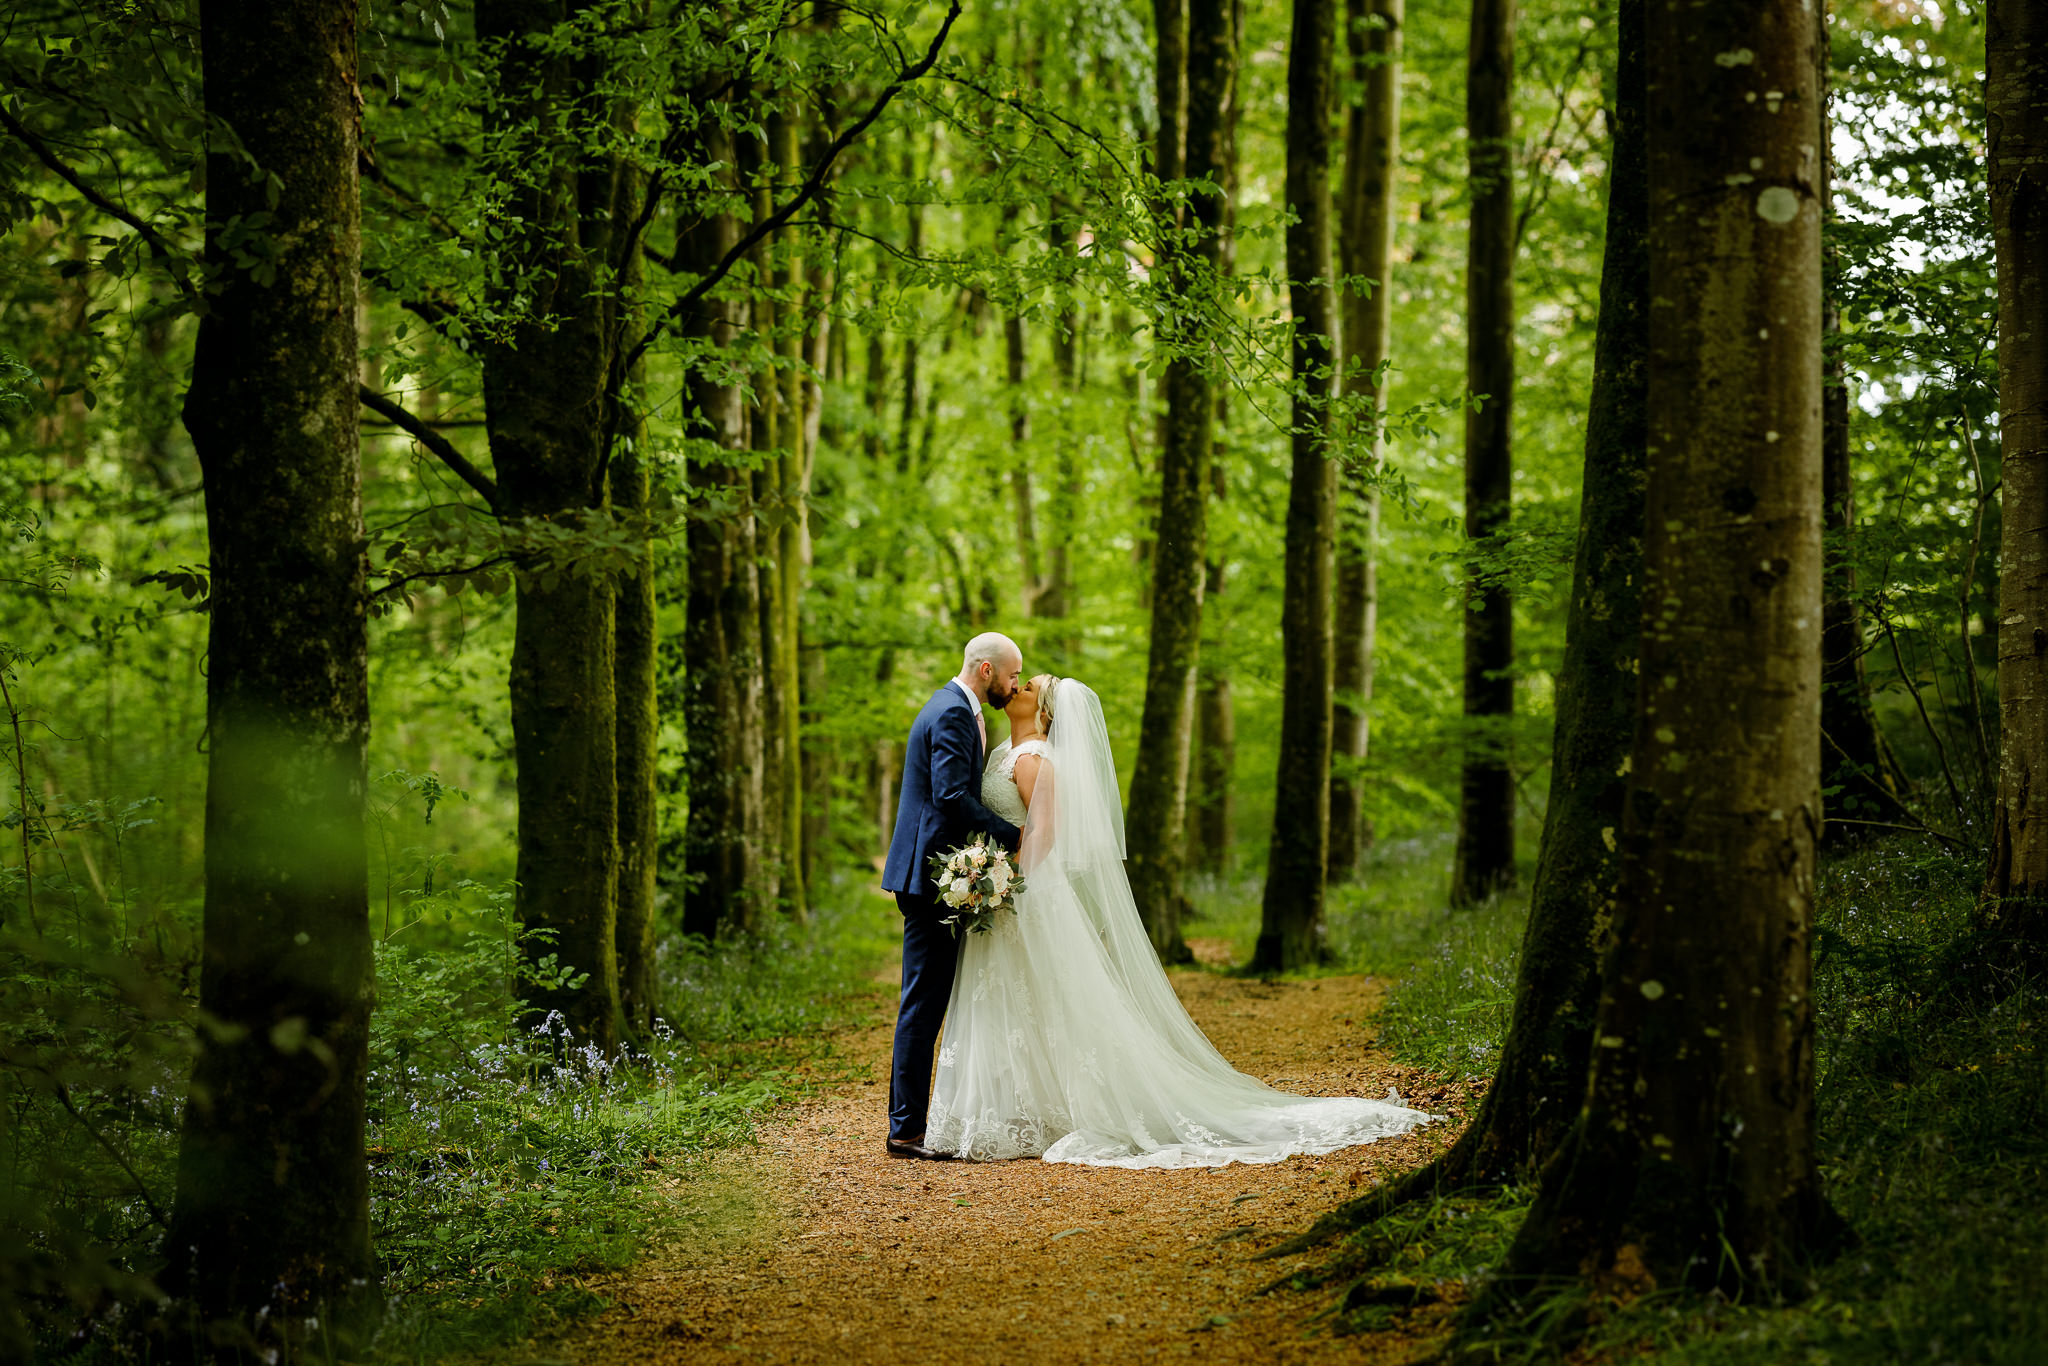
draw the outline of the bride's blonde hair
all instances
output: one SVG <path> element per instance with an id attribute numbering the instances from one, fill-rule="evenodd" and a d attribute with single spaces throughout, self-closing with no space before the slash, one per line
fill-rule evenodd
<path id="1" fill-rule="evenodd" d="M 1040 732 L 1049 740 L 1051 728 L 1056 706 L 1055 697 L 1059 685 L 1063 680 L 1057 676 L 1048 674 L 1042 676 L 1046 681 L 1040 686 L 1037 713 Z"/>

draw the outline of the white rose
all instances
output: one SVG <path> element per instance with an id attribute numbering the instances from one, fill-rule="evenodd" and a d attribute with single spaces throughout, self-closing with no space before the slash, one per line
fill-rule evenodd
<path id="1" fill-rule="evenodd" d="M 1012 879 L 1011 871 L 1006 863 L 999 862 L 992 872 L 992 879 L 996 892 L 999 896 L 1008 886 Z"/>
<path id="2" fill-rule="evenodd" d="M 971 883 L 966 877 L 955 878 L 951 890 L 958 896 L 963 898 L 967 896 L 971 889 Z"/>

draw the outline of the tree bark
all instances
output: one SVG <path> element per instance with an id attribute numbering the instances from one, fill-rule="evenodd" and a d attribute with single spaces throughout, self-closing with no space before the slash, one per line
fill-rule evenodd
<path id="1" fill-rule="evenodd" d="M 756 889 L 766 904 L 781 904 L 788 886 L 788 864 L 793 848 L 788 839 L 788 731 L 798 699 L 787 691 L 782 662 L 786 602 L 780 531 L 783 517 L 783 398 L 778 361 L 768 361 L 751 378 L 751 400 L 745 406 L 747 441 L 756 461 L 748 481 L 752 492 L 757 653 L 762 680 L 761 766 L 765 820 L 757 848 Z M 778 174 L 774 146 L 765 127 L 761 135 L 741 134 L 736 143 L 736 168 L 751 193 L 753 222 L 763 221 L 772 211 Z M 781 356 L 785 309 L 777 294 L 757 288 L 747 300 L 752 331 L 768 354 Z M 777 238 L 760 241 L 750 255 L 757 281 L 775 282 Z"/>
<path id="2" fill-rule="evenodd" d="M 1215 181 L 1220 189 L 1190 195 L 1188 219 L 1195 240 L 1183 250 L 1168 229 L 1160 251 L 1169 285 L 1184 296 L 1178 322 L 1162 328 L 1168 345 L 1166 441 L 1162 450 L 1160 516 L 1153 559 L 1147 683 L 1128 811 L 1130 881 L 1138 910 L 1161 960 L 1178 963 L 1192 958 L 1181 934 L 1183 840 L 1203 602 L 1213 410 L 1213 326 L 1206 317 L 1217 301 L 1217 262 L 1223 233 L 1222 136 L 1236 55 L 1229 0 L 1192 0 L 1188 13 L 1186 173 Z"/>
<path id="3" fill-rule="evenodd" d="M 1196 702 L 1194 770 L 1191 781 L 1189 803 L 1190 832 L 1188 866 L 1212 876 L 1222 877 L 1230 872 L 1235 823 L 1234 782 L 1236 746 L 1233 685 L 1222 657 L 1221 642 L 1212 634 L 1220 625 L 1214 605 L 1226 586 L 1226 565 L 1215 558 L 1208 562 L 1205 595 L 1205 624 L 1211 627 L 1211 638 L 1204 641 Z"/>
<path id="4" fill-rule="evenodd" d="M 1072 614 L 1075 597 L 1072 552 L 1081 503 L 1080 465 L 1073 431 L 1064 430 L 1057 445 L 1046 540 L 1046 573 L 1030 614 L 1049 619 L 1066 619 Z M 1058 314 L 1051 334 L 1051 351 L 1061 388 L 1071 394 L 1079 389 L 1079 346 L 1080 316 L 1070 298 Z M 1077 256 L 1073 236 L 1057 211 L 1048 222 L 1048 246 L 1071 271 Z M 1055 661 L 1057 669 L 1072 669 L 1076 645 L 1070 640 L 1062 640 Z"/>
<path id="5" fill-rule="evenodd" d="M 1150 169 L 1163 187 L 1186 177 L 1186 128 L 1189 111 L 1189 0 L 1153 0 L 1155 39 L 1154 89 L 1157 120 Z M 1153 602 L 1152 561 L 1162 508 L 1147 486 L 1139 494 L 1138 528 L 1133 540 L 1133 558 L 1140 609 L 1149 611 Z M 1162 408 L 1142 401 L 1137 410 L 1155 412 L 1153 453 L 1163 482 L 1167 446 L 1171 440 L 1172 380 L 1160 364 Z M 1156 265 L 1170 273 L 1175 246 L 1170 240 L 1184 221 L 1185 212 L 1164 194 L 1153 210 L 1161 226 L 1162 240 Z M 1172 339 L 1162 348 L 1171 364 Z"/>
<path id="6" fill-rule="evenodd" d="M 785 229 L 774 243 L 775 279 L 786 300 L 774 346 L 782 361 L 777 373 L 779 421 L 775 467 L 779 512 L 773 560 L 778 615 L 772 656 L 779 710 L 781 895 L 783 911 L 801 922 L 809 917 L 804 870 L 805 797 L 802 733 L 801 606 L 808 552 L 809 424 L 802 370 L 806 282 L 797 230 Z M 786 112 L 776 112 L 768 122 L 778 199 L 789 196 L 802 179 L 797 120 Z"/>
<path id="7" fill-rule="evenodd" d="M 1289 45 L 1286 197 L 1295 218 L 1286 228 L 1286 260 L 1292 318 L 1291 482 L 1287 513 L 1282 627 L 1284 676 L 1276 796 L 1260 929 L 1252 966 L 1261 971 L 1287 970 L 1317 961 L 1325 954 L 1323 917 L 1328 840 L 1333 644 L 1332 603 L 1335 473 L 1329 442 L 1337 323 L 1331 248 L 1330 124 L 1336 21 L 1335 0 L 1295 0 Z"/>
<path id="8" fill-rule="evenodd" d="M 689 587 L 684 643 L 684 709 L 688 748 L 685 767 L 689 804 L 685 836 L 683 932 L 708 939 L 757 926 L 762 898 L 760 864 L 767 819 L 763 778 L 763 670 L 759 647 L 755 522 L 748 472 L 724 453 L 745 446 L 742 406 L 738 386 L 720 381 L 701 363 L 692 367 L 688 380 L 695 435 L 710 445 L 693 460 L 687 540 Z M 677 252 L 696 271 L 708 270 L 738 239 L 732 217 L 716 213 L 685 234 Z M 728 304 L 712 303 L 684 329 L 684 337 L 711 352 L 729 347 L 735 331 Z M 731 150 L 724 133 L 708 138 L 706 161 L 730 160 Z"/>
<path id="9" fill-rule="evenodd" d="M 1347 290 L 1342 298 L 1343 340 L 1340 385 L 1357 405 L 1371 404 L 1369 418 L 1354 408 L 1348 419 L 1372 424 L 1365 468 L 1348 467 L 1340 476 L 1342 496 L 1335 561 L 1333 759 L 1330 789 L 1329 879 L 1343 882 L 1353 877 L 1372 836 L 1364 807 L 1363 767 L 1367 758 L 1377 619 L 1377 544 L 1381 504 L 1376 480 L 1384 449 L 1379 426 L 1386 408 L 1387 380 L 1379 371 L 1388 356 L 1396 173 L 1398 166 L 1400 53 L 1405 0 L 1348 0 L 1348 53 L 1362 96 L 1347 118 L 1339 255 L 1344 276 L 1372 280 L 1369 291 Z"/>
<path id="10" fill-rule="evenodd" d="M 1028 379 L 1028 356 L 1025 320 L 1021 313 L 1012 312 L 1004 317 L 1007 386 L 1010 403 L 1010 448 L 1013 455 L 1010 476 L 1020 576 L 1020 615 L 1030 619 L 1045 588 L 1035 518 L 1035 497 L 1029 457 L 1032 428 L 1030 408 L 1025 387 Z"/>
<path id="11" fill-rule="evenodd" d="M 1776 1284 L 1792 1271 L 1822 1212 L 1813 1140 L 1813 1022 L 1810 941 L 1819 810 L 1820 406 L 1819 167 L 1814 156 L 1816 82 L 1811 8 L 1795 0 L 1729 0 L 1713 7 L 1655 0 L 1648 14 L 1650 223 L 1649 449 L 1640 670 L 1610 951 L 1604 967 L 1589 1088 L 1581 1121 L 1551 1163 L 1509 1257 L 1507 1291 L 1535 1279 L 1625 1276 L 1637 1286 Z M 1741 62 L 1704 60 L 1737 51 Z"/>
<path id="12" fill-rule="evenodd" d="M 2017 941 L 2034 965 L 2048 959 L 2048 112 L 2040 96 L 2048 77 L 2048 13 L 2024 0 L 1993 0 L 1987 15 L 1987 95 L 1990 197 L 1998 276 L 1998 354 L 2002 450 L 1998 657 L 2000 755 L 1990 868 L 1979 909 L 1979 926 L 1994 938 Z"/>
<path id="13" fill-rule="evenodd" d="M 616 724 L 615 754 L 619 841 L 618 900 L 614 933 L 622 1018 L 628 1028 L 645 1037 L 659 1008 L 655 974 L 659 837 L 658 775 L 660 716 L 658 676 L 661 645 L 657 624 L 655 556 L 650 542 L 640 552 L 634 569 L 620 577 L 615 590 L 614 649 Z M 644 409 L 637 399 L 643 376 L 636 374 L 622 387 L 626 414 L 613 459 L 612 486 L 615 507 L 626 515 L 647 515 L 652 503 Z M 628 261 L 624 278 L 629 293 L 638 285 L 638 267 Z"/>
<path id="14" fill-rule="evenodd" d="M 491 292 L 493 309 L 515 321 L 481 347 L 486 422 L 505 518 L 574 526 L 607 512 L 604 436 L 605 398 L 618 338 L 618 301 L 600 283 L 611 268 L 616 227 L 634 218 L 633 177 L 614 153 L 591 162 L 584 149 L 552 141 L 558 120 L 623 117 L 590 60 L 548 50 L 546 42 L 567 16 L 562 0 L 480 0 L 475 16 L 480 39 L 498 46 L 492 126 L 505 143 L 505 174 L 512 178 Z M 557 1015 L 573 1034 L 609 1051 L 618 1044 L 619 1004 L 616 935 L 618 835 L 614 587 L 602 576 L 571 569 L 521 570 L 516 580 L 515 637 L 509 680 L 518 790 L 517 903 L 527 954 L 585 975 L 581 985 L 534 991 L 530 1002 L 543 1017 Z"/>
<path id="15" fill-rule="evenodd" d="M 1235 831 L 1234 789 L 1236 746 L 1233 686 L 1225 644 L 1229 623 L 1219 604 L 1228 584 L 1229 566 L 1212 538 L 1207 562 L 1202 643 L 1196 696 L 1189 808 L 1190 832 L 1188 866 L 1215 877 L 1227 876 L 1233 862 Z M 1223 232 L 1217 259 L 1218 279 L 1226 281 L 1236 272 L 1236 204 L 1239 191 L 1238 123 L 1241 110 L 1241 65 L 1233 63 L 1222 131 Z M 1210 485 L 1212 501 L 1220 506 L 1228 497 L 1229 385 L 1216 385 Z M 1232 44 L 1242 54 L 1245 22 L 1244 0 L 1230 0 Z"/>
<path id="16" fill-rule="evenodd" d="M 221 272 L 200 324 L 184 419 L 204 471 L 212 587 L 207 664 L 207 783 L 201 996 L 204 1018 L 182 1124 L 165 1288 L 189 1298 L 203 1322 L 230 1320 L 272 1342 L 315 1314 L 351 1334 L 375 1314 L 364 1135 L 368 1028 L 373 992 L 363 808 L 368 724 L 364 533 L 361 519 L 356 317 L 360 261 L 355 12 L 301 0 L 206 0 L 200 11 L 206 112 L 232 133 L 207 158 L 207 254 Z M 268 221 L 260 234 L 276 254 L 245 257 L 222 238 L 239 223 Z"/>
<path id="17" fill-rule="evenodd" d="M 1514 184 L 1512 118 L 1516 0 L 1473 0 L 1468 58 L 1467 119 L 1468 170 L 1471 189 L 1467 275 L 1468 391 L 1481 405 L 1466 414 L 1466 532 L 1469 542 L 1496 536 L 1508 527 L 1511 497 L 1511 425 L 1514 373 Z M 1512 599 L 1507 583 L 1467 582 L 1464 619 L 1464 677 L 1465 755 L 1461 772 L 1459 820 L 1450 895 L 1452 905 L 1473 905 L 1514 883 L 1514 790 L 1508 735 L 1514 708 Z"/>

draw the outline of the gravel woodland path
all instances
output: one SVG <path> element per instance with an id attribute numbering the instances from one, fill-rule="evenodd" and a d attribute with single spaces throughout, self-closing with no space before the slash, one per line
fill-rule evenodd
<path id="1" fill-rule="evenodd" d="M 1190 969 L 1173 973 L 1174 986 L 1196 1020 L 1237 1067 L 1296 1093 L 1384 1096 L 1388 1088 L 1451 1120 L 1397 1139 L 1267 1166 L 1136 1172 L 1038 1163 L 931 1163 L 886 1159 L 883 1144 L 891 1012 L 879 1004 L 871 1020 L 836 1041 L 853 1078 L 776 1117 L 756 1147 L 707 1157 L 659 1178 L 656 1197 L 674 1208 L 657 1243 L 632 1271 L 588 1283 L 612 1307 L 539 1348 L 542 1357 L 576 1365 L 754 1360 L 797 1363 L 1118 1363 L 1199 1359 L 1217 1363 L 1400 1362 L 1416 1357 L 1450 1310 L 1442 1305 L 1415 1311 L 1398 1332 L 1338 1338 L 1317 1317 L 1337 1292 L 1257 1292 L 1298 1263 L 1252 1258 L 1368 1182 L 1417 1166 L 1452 1139 L 1473 1095 L 1362 1047 L 1384 983 L 1360 976 L 1269 984 Z M 1223 946 L 1197 942 L 1207 957 Z"/>

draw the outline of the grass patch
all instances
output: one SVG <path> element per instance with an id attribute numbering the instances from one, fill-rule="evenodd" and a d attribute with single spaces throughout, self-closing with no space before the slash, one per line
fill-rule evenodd
<path id="1" fill-rule="evenodd" d="M 756 937 L 713 944 L 676 940 L 663 945 L 658 966 L 665 1017 L 629 1058 L 616 1063 L 586 1051 L 559 1064 L 544 1022 L 492 1038 L 489 1012 L 463 1008 L 481 994 L 499 950 L 488 936 L 477 936 L 469 955 L 387 953 L 378 966 L 386 999 L 408 1003 L 380 1013 L 372 1079 L 373 1227 L 386 1274 L 387 1317 L 375 1343 L 378 1360 L 421 1362 L 518 1341 L 605 1306 L 579 1282 L 634 1261 L 673 1203 L 647 1190 L 647 1179 L 664 1171 L 688 1179 L 698 1154 L 751 1141 L 762 1116 L 807 1089 L 846 1077 L 830 1034 L 860 1014 L 880 987 L 871 978 L 892 943 L 876 902 L 851 882 L 830 888 L 808 926 L 777 922 Z"/>

